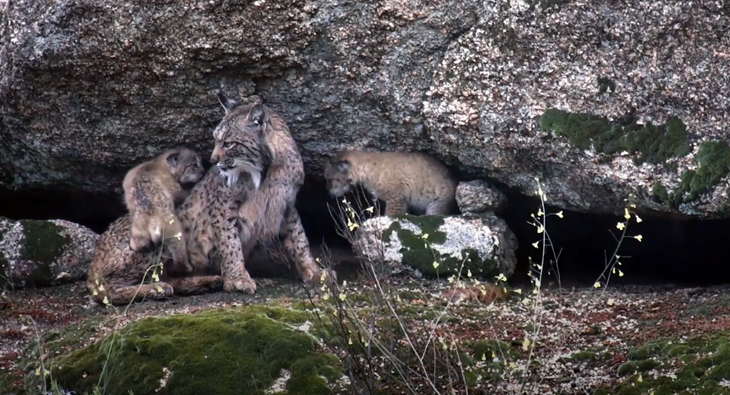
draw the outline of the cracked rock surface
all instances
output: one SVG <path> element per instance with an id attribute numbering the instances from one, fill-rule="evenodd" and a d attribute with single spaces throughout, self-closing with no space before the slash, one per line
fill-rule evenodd
<path id="1" fill-rule="evenodd" d="M 524 193 L 533 194 L 539 177 L 552 204 L 577 211 L 620 213 L 630 193 L 640 208 L 705 217 L 726 216 L 728 177 L 723 173 L 713 187 L 689 201 L 673 205 L 652 195 L 652 187 L 658 182 L 671 191 L 679 185 L 682 172 L 698 168 L 695 160 L 700 142 L 725 139 L 729 119 L 727 90 L 730 67 L 730 5 L 717 1 L 561 1 L 547 10 L 521 0 L 449 1 L 397 0 L 358 2 L 335 0 L 282 0 L 182 2 L 15 0 L 0 3 L 0 187 L 17 190 L 58 186 L 97 192 L 118 192 L 126 169 L 175 145 L 197 147 L 206 157 L 212 148 L 211 127 L 223 116 L 214 94 L 220 89 L 230 95 L 259 96 L 284 116 L 299 144 L 308 173 L 321 175 L 325 155 L 344 149 L 393 150 L 423 150 L 433 154 L 472 178 L 491 178 Z M 596 115 L 615 121 L 633 109 L 637 122 L 660 124 L 675 115 L 687 126 L 690 154 L 660 163 L 634 164 L 635 153 L 621 152 L 611 155 L 576 148 L 567 138 L 540 130 L 537 118 L 549 108 Z"/>

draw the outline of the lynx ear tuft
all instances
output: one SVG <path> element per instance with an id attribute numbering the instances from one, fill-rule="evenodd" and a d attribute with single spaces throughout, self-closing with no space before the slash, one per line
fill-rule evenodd
<path id="1" fill-rule="evenodd" d="M 217 98 L 227 114 L 234 109 L 239 106 L 241 106 L 241 103 L 236 100 L 232 98 L 227 97 L 222 91 L 217 94 Z"/>

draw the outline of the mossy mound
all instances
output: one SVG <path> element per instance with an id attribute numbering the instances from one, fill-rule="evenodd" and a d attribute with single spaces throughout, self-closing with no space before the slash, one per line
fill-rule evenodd
<path id="1" fill-rule="evenodd" d="M 687 156 L 690 152 L 686 127 L 681 120 L 675 117 L 670 117 L 665 124 L 659 125 L 648 124 L 640 125 L 633 120 L 612 122 L 598 116 L 582 113 L 572 113 L 555 109 L 547 109 L 538 123 L 543 131 L 565 137 L 575 146 L 585 150 L 592 148 L 598 152 L 610 155 L 625 151 L 638 155 L 633 161 L 638 165 L 645 162 L 656 164 L 663 163 L 669 158 Z"/>
<path id="2" fill-rule="evenodd" d="M 595 394 L 610 394 L 627 395 L 652 393 L 656 395 L 675 394 L 687 395 L 692 394 L 730 394 L 730 388 L 722 384 L 730 380 L 730 331 L 725 331 L 717 334 L 701 336 L 686 341 L 668 340 L 664 339 L 649 342 L 633 349 L 627 355 L 629 360 L 618 367 L 618 374 L 628 376 L 626 380 L 614 389 L 599 389 Z M 655 369 L 657 373 L 647 374 L 647 372 Z"/>
<path id="3" fill-rule="evenodd" d="M 447 240 L 447 233 L 439 229 L 445 224 L 444 217 L 427 215 L 417 216 L 406 214 L 392 216 L 395 220 L 382 235 L 382 239 L 385 243 L 391 239 L 392 233 L 396 233 L 398 239 L 402 245 L 400 252 L 402 256 L 401 263 L 418 270 L 425 276 L 430 277 L 457 275 L 461 271 L 462 277 L 468 274 L 486 276 L 499 274 L 500 270 L 499 266 L 494 259 L 482 259 L 476 250 L 468 248 L 463 249 L 457 254 L 447 254 L 442 252 L 439 247 L 445 244 Z M 406 221 L 418 227 L 422 233 L 415 232 L 401 225 L 401 221 Z"/>
<path id="4" fill-rule="evenodd" d="M 318 352 L 314 337 L 294 328 L 306 320 L 306 313 L 280 308 L 251 306 L 238 309 L 221 309 L 156 318 L 147 318 L 130 324 L 114 334 L 103 338 L 91 346 L 46 361 L 46 368 L 50 370 L 49 378 L 59 383 L 62 388 L 91 393 L 97 385 L 107 394 L 149 393 L 164 394 L 239 394 L 264 394 L 281 375 L 284 369 L 292 373 L 282 394 L 330 394 L 327 382 L 336 380 L 343 375 L 336 356 Z"/>

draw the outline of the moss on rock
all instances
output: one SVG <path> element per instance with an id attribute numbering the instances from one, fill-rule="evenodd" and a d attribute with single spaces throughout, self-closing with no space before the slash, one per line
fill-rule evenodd
<path id="1" fill-rule="evenodd" d="M 385 243 L 390 240 L 393 233 L 395 232 L 402 246 L 400 250 L 402 257 L 401 263 L 416 269 L 426 276 L 431 277 L 458 274 L 460 269 L 464 275 L 468 270 L 475 275 L 491 275 L 498 274 L 500 268 L 494 259 L 481 259 L 477 250 L 466 248 L 460 252 L 460 256 L 455 256 L 448 254 L 443 254 L 438 251 L 438 246 L 444 244 L 447 240 L 447 234 L 439 229 L 444 223 L 444 217 L 432 215 L 415 216 L 408 214 L 393 216 L 395 220 L 382 235 L 382 239 Z M 421 231 L 420 235 L 402 226 L 400 221 L 406 221 L 416 225 Z M 439 263 L 437 267 L 433 267 L 435 262 Z"/>
<path id="2" fill-rule="evenodd" d="M 55 277 L 54 271 L 52 267 L 55 261 L 62 256 L 71 242 L 71 238 L 65 234 L 63 228 L 49 221 L 37 220 L 23 220 L 19 221 L 22 226 L 24 239 L 22 246 L 21 255 L 22 259 L 34 262 L 35 266 L 27 281 L 31 285 L 46 285 L 50 284 L 54 281 Z"/>
<path id="3" fill-rule="evenodd" d="M 682 121 L 675 117 L 670 117 L 664 125 L 654 125 L 650 123 L 641 126 L 632 120 L 628 122 L 611 122 L 604 118 L 586 113 L 572 113 L 555 109 L 547 109 L 540 119 L 539 125 L 543 131 L 565 137 L 575 146 L 585 150 L 592 147 L 598 152 L 610 155 L 626 151 L 638 155 L 633 161 L 638 165 L 645 162 L 656 164 L 663 163 L 669 158 L 687 156 L 690 152 L 686 127 Z"/>
<path id="4" fill-rule="evenodd" d="M 663 339 L 652 341 L 629 351 L 628 356 L 630 360 L 619 367 L 617 372 L 621 375 L 628 375 L 627 379 L 607 393 L 623 395 L 652 393 L 657 394 L 730 394 L 730 389 L 722 385 L 723 381 L 730 380 L 730 332 L 724 331 L 720 333 L 696 337 L 685 342 Z M 649 375 L 645 372 L 656 369 L 658 373 Z M 668 368 L 673 375 L 665 374 L 664 367 Z"/>
<path id="5" fill-rule="evenodd" d="M 64 388 L 89 393 L 99 383 L 107 394 L 149 393 L 166 394 L 236 393 L 263 394 L 281 375 L 284 368 L 292 373 L 282 394 L 326 394 L 330 392 L 325 380 L 335 380 L 343 375 L 339 360 L 333 355 L 319 353 L 313 336 L 294 329 L 295 324 L 306 319 L 306 313 L 292 315 L 282 308 L 252 306 L 239 309 L 221 309 L 157 318 L 148 318 L 129 324 L 117 333 L 103 338 L 93 345 L 49 360 L 45 365 L 51 369 L 51 376 Z"/>
<path id="6" fill-rule="evenodd" d="M 695 159 L 699 167 L 697 170 L 691 170 L 683 172 L 679 185 L 673 193 L 675 203 L 680 203 L 684 201 L 693 200 L 701 194 L 708 192 L 724 177 L 730 172 L 730 149 L 726 141 L 712 141 L 701 143 Z"/>

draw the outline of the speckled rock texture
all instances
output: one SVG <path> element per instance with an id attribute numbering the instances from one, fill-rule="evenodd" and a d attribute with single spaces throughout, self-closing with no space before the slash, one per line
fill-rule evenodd
<path id="1" fill-rule="evenodd" d="M 730 73 L 730 4 L 719 1 L 646 1 L 638 0 L 558 1 L 454 0 L 450 1 L 388 0 L 363 2 L 332 0 L 219 0 L 180 2 L 113 0 L 101 1 L 0 0 L 0 186 L 14 189 L 59 186 L 102 192 L 117 192 L 126 168 L 180 143 L 210 153 L 210 129 L 223 115 L 214 93 L 260 96 L 286 118 L 303 154 L 307 172 L 320 175 L 325 155 L 344 149 L 400 149 L 428 151 L 473 178 L 488 177 L 524 193 L 533 193 L 539 176 L 552 205 L 587 212 L 622 212 L 625 198 L 632 192 L 639 208 L 707 217 L 728 216 L 727 173 L 724 164 L 710 177 L 683 177 L 686 172 L 713 165 L 696 160 L 700 143 L 725 138 L 729 121 L 727 77 Z M 636 163 L 637 152 L 619 151 L 609 154 L 576 145 L 567 137 L 541 129 L 538 118 L 549 109 L 592 114 L 614 122 L 630 112 L 638 124 L 662 124 L 673 115 L 687 127 L 689 152 L 657 163 Z M 547 10 L 536 4 L 552 4 Z"/>
<path id="2" fill-rule="evenodd" d="M 352 245 L 355 252 L 371 264 L 385 263 L 390 266 L 397 272 L 405 268 L 414 269 L 419 274 L 431 277 L 457 275 L 465 278 L 475 276 L 492 279 L 501 274 L 507 277 L 511 276 L 516 266 L 515 252 L 518 247 L 517 239 L 504 221 L 493 214 L 484 214 L 480 216 L 453 216 L 449 217 L 400 215 L 392 217 L 384 216 L 368 219 L 359 227 Z"/>
<path id="3" fill-rule="evenodd" d="M 459 209 L 463 214 L 470 213 L 474 214 L 489 211 L 500 211 L 504 209 L 507 203 L 507 200 L 504 194 L 489 183 L 483 180 L 474 180 L 466 182 L 460 182 L 457 187 L 455 196 Z"/>
<path id="4" fill-rule="evenodd" d="M 80 225 L 64 220 L 26 220 L 14 221 L 0 217 L 0 288 L 20 288 L 28 286 L 39 286 L 56 285 L 85 279 L 99 237 L 96 233 Z"/>

